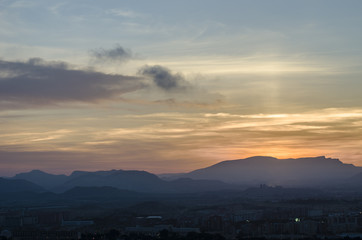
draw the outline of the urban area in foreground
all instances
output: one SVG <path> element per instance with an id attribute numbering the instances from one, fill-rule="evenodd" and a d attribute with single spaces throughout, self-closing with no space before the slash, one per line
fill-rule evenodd
<path id="1" fill-rule="evenodd" d="M 362 239 L 362 168 L 324 157 L 280 160 L 268 157 L 252 157 L 252 158 L 222 162 L 212 166 L 185 174 L 156 175 L 143 171 L 114 170 L 93 172 L 75 171 L 70 176 L 49 174 L 38 170 L 19 174 L 9 178 L 0 178 L 0 230 L 2 239 L 22 240 L 63 239 L 122 239 L 126 240 L 147 239 L 191 239 L 196 240 L 231 239 Z M 265 184 L 270 179 L 282 185 Z"/>
<path id="2" fill-rule="evenodd" d="M 2 239 L 127 239 L 270 239 L 331 239 L 360 238 L 362 230 L 362 199 L 360 195 L 353 198 L 338 198 L 338 196 L 323 198 L 296 199 L 291 196 L 284 200 L 277 196 L 282 192 L 288 194 L 288 189 L 261 186 L 253 189 L 254 193 L 253 199 L 242 198 L 238 192 L 219 192 L 180 196 L 178 200 L 170 196 L 163 196 L 162 202 L 158 196 L 153 196 L 153 201 L 140 202 L 134 205 L 125 206 L 123 202 L 108 196 L 101 197 L 90 200 L 86 198 L 78 199 L 73 202 L 65 201 L 68 206 L 55 205 L 37 206 L 31 199 L 27 208 L 20 205 L 27 201 L 21 200 L 19 206 L 15 200 L 13 206 L 1 207 L 0 212 L 0 226 Z M 109 197 L 108 201 L 103 200 Z"/>

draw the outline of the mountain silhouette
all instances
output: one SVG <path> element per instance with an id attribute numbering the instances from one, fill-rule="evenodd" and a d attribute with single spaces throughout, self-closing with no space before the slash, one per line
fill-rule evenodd
<path id="1" fill-rule="evenodd" d="M 224 161 L 206 168 L 199 169 L 183 175 L 185 177 L 196 179 L 210 179 L 223 181 L 228 183 L 245 184 L 264 184 L 290 186 L 316 186 L 335 183 L 362 172 L 362 168 L 349 164 L 345 164 L 337 159 L 327 158 L 323 156 L 309 158 L 287 159 L 279 159 L 271 157 L 257 156 L 244 159 Z"/>
<path id="2" fill-rule="evenodd" d="M 100 187 L 105 186 L 114 187 L 120 189 L 136 191 L 143 192 L 153 192 L 158 191 L 162 192 L 170 190 L 167 184 L 167 182 L 162 180 L 155 175 L 144 171 L 134 171 L 116 170 L 107 171 L 87 172 L 78 171 L 73 173 L 69 176 L 70 180 L 67 181 L 56 189 L 56 191 L 65 191 L 70 189 L 74 187 Z"/>
<path id="3" fill-rule="evenodd" d="M 226 190 L 239 190 L 243 188 L 258 186 L 260 184 L 266 184 L 270 186 L 299 187 L 313 187 L 340 186 L 352 181 L 357 187 L 360 177 L 358 174 L 362 172 L 362 168 L 349 164 L 345 164 L 337 159 L 323 157 L 318 157 L 291 159 L 279 159 L 271 157 L 256 156 L 244 159 L 224 161 L 208 167 L 200 169 L 184 174 L 177 174 L 177 179 L 173 180 L 169 175 L 169 181 L 160 178 L 154 174 L 145 171 L 129 170 L 116 170 L 89 172 L 87 171 L 74 171 L 70 176 L 62 175 L 55 175 L 36 170 L 26 173 L 17 174 L 13 179 L 25 179 L 51 191 L 61 193 L 76 187 L 110 187 L 125 190 L 148 193 L 185 193 L 215 191 Z"/>
<path id="4" fill-rule="evenodd" d="M 26 180 L 18 179 L 8 179 L 0 178 L 0 194 L 10 193 L 19 192 L 44 192 L 45 190 L 41 187 L 33 183 Z"/>
<path id="5" fill-rule="evenodd" d="M 362 189 L 362 171 L 361 173 L 357 173 L 359 174 L 354 175 L 347 179 L 344 183 L 344 188 L 347 189 L 352 189 L 357 188 Z"/>
<path id="6" fill-rule="evenodd" d="M 21 179 L 26 180 L 41 186 L 47 189 L 50 189 L 54 187 L 62 184 L 66 182 L 68 178 L 66 175 L 57 175 L 51 174 L 38 170 L 33 170 L 29 172 L 16 174 L 12 179 Z"/>
<path id="7" fill-rule="evenodd" d="M 11 179 L 23 179 L 38 184 L 46 189 L 54 192 L 61 193 L 77 187 L 111 187 L 124 190 L 149 193 L 184 193 L 208 191 L 215 191 L 227 189 L 235 189 L 239 187 L 227 184 L 217 180 L 195 180 L 188 178 L 179 179 L 171 181 L 166 181 L 151 173 L 145 171 L 127 170 L 115 170 L 91 172 L 83 171 L 74 171 L 70 176 L 62 175 L 57 175 L 49 174 L 38 170 L 34 170 L 30 172 L 17 174 L 17 175 Z M 97 188 L 96 191 L 106 190 Z"/>

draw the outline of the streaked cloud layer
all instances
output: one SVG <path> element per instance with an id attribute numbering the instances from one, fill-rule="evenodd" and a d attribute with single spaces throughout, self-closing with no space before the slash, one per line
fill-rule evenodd
<path id="1" fill-rule="evenodd" d="M 75 169 L 108 169 L 112 168 L 143 169 L 155 172 L 181 172 L 207 166 L 222 160 L 240 158 L 256 155 L 268 155 L 281 158 L 323 155 L 339 158 L 345 162 L 362 165 L 362 93 L 362 60 L 361 1 L 347 2 L 324 0 L 310 2 L 272 1 L 185 1 L 181 2 L 159 1 L 121 2 L 108 0 L 101 3 L 85 1 L 36 1 L 0 1 L 0 175 L 10 175 L 16 172 L 38 168 L 55 172 L 68 172 Z"/>
<path id="2" fill-rule="evenodd" d="M 42 159 L 48 163 L 50 168 L 64 168 L 64 162 L 57 160 L 74 156 L 78 161 L 66 161 L 67 167 L 71 168 L 81 168 L 89 163 L 87 169 L 108 168 L 126 168 L 131 169 L 141 165 L 150 170 L 158 172 L 191 170 L 224 159 L 233 159 L 253 155 L 271 155 L 284 158 L 320 155 L 327 155 L 341 158 L 358 165 L 362 154 L 359 149 L 362 143 L 362 109 L 323 109 L 323 110 L 293 114 L 259 114 L 241 115 L 225 113 L 184 113 L 174 112 L 151 114 L 135 114 L 118 115 L 109 111 L 102 111 L 101 117 L 72 117 L 66 120 L 62 119 L 45 119 L 29 122 L 25 125 L 3 131 L 0 142 L 2 156 L 12 156 L 10 161 L 4 159 L 3 164 L 20 167 L 25 166 L 30 159 Z M 24 119 L 15 122 L 23 122 L 27 119 L 34 119 L 34 116 L 19 116 Z M 52 157 L 48 159 L 43 159 L 43 155 Z M 8 123 L 9 127 L 15 123 Z"/>

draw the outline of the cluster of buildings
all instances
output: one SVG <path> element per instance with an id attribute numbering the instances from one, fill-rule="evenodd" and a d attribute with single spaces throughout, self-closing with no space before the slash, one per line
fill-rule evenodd
<path id="1" fill-rule="evenodd" d="M 161 224 L 172 223 L 166 219 L 151 219 L 133 222 L 137 226 L 129 226 L 124 229 L 126 233 L 147 233 L 153 235 L 162 229 L 166 229 L 172 232 L 201 232 L 216 233 L 220 234 L 228 239 L 273 238 L 291 238 L 295 239 L 302 238 L 325 238 L 323 237 L 337 238 L 343 236 L 362 237 L 362 212 L 343 209 L 339 209 L 338 213 L 333 207 L 324 209 L 311 208 L 305 207 L 273 207 L 265 206 L 258 209 L 232 209 L 228 208 L 222 209 L 201 209 L 195 212 L 188 212 L 188 214 L 176 217 L 172 222 L 174 226 Z"/>
<path id="2" fill-rule="evenodd" d="M 290 238 L 295 239 L 308 237 L 313 238 L 335 238 L 345 236 L 362 237 L 362 213 L 358 202 L 354 207 L 346 207 L 342 204 L 329 206 L 311 204 L 287 203 L 261 203 L 255 204 L 244 204 L 228 206 L 200 207 L 196 206 L 184 209 L 177 215 L 168 214 L 160 215 L 141 215 L 131 214 L 125 215 L 121 212 L 113 216 L 112 225 L 108 225 L 101 215 L 94 219 L 88 219 L 74 215 L 70 209 L 59 208 L 47 209 L 0 209 L 0 239 L 26 240 L 39 239 L 84 239 L 85 234 L 101 234 L 98 236 L 106 236 L 105 233 L 111 229 L 116 229 L 122 235 L 140 234 L 151 236 L 156 236 L 162 231 L 167 231 L 183 236 L 189 233 L 204 233 L 219 234 L 228 239 L 249 239 L 264 238 L 271 239 Z M 105 237 L 99 237 L 99 239 L 108 239 Z"/>
<path id="3" fill-rule="evenodd" d="M 94 220 L 66 220 L 69 216 L 69 212 L 60 210 L 61 211 L 54 211 L 52 208 L 52 211 L 33 210 L 19 209 L 13 209 L 11 210 L 6 210 L 0 211 L 0 227 L 6 227 L 12 229 L 16 229 L 23 228 L 27 229 L 32 228 L 46 229 L 60 226 L 66 228 L 73 228 L 92 225 L 94 224 Z"/>

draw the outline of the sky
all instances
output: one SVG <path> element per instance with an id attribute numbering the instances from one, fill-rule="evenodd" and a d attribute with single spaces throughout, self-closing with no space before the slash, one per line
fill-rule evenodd
<path id="1" fill-rule="evenodd" d="M 192 0 L 175 1 L 161 0 L 102 0 L 62 0 L 0 0 L 0 176 L 11 176 L 16 173 L 37 169 L 53 173 L 69 173 L 75 170 L 137 169 L 158 173 L 186 172 L 222 161 L 260 155 L 287 158 L 322 156 L 337 158 L 344 162 L 362 166 L 362 14 L 362 1 L 310 0 L 301 1 L 279 0 Z"/>

